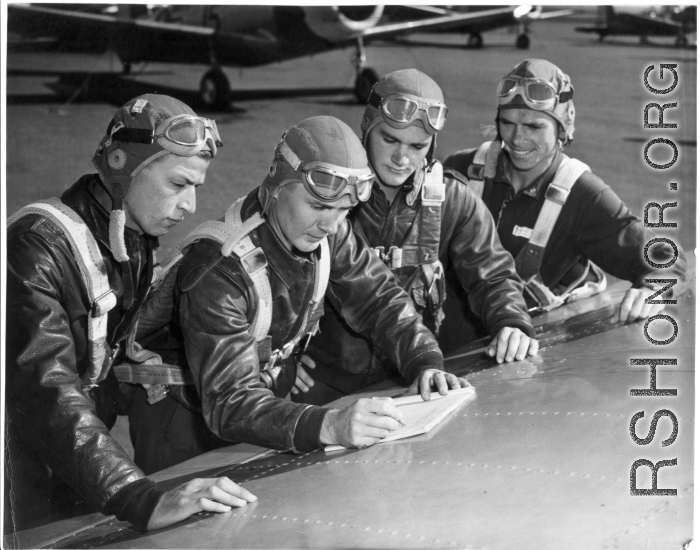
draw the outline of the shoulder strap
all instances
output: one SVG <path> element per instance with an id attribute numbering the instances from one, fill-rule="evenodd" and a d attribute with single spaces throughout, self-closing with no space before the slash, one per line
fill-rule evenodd
<path id="1" fill-rule="evenodd" d="M 392 248 L 384 261 L 393 269 L 405 266 L 413 266 L 425 264 L 431 264 L 437 261 L 439 248 L 442 213 L 442 208 L 446 194 L 446 187 L 444 181 L 442 164 L 438 161 L 434 161 L 428 167 L 421 169 L 421 174 L 416 174 L 416 178 L 421 178 L 421 204 L 417 215 L 400 248 Z"/>
<path id="2" fill-rule="evenodd" d="M 579 160 L 570 158 L 562 154 L 563 157 L 554 177 L 545 194 L 545 201 L 539 215 L 529 241 L 530 245 L 545 247 L 549 239 L 562 208 L 565 203 L 574 184 L 585 171 L 590 171 L 589 166 Z"/>
<path id="3" fill-rule="evenodd" d="M 88 349 L 89 363 L 87 378 L 89 387 L 98 383 L 104 361 L 108 313 L 116 304 L 116 296 L 110 287 L 102 254 L 92 233 L 79 215 L 56 197 L 31 204 L 21 209 L 8 219 L 8 227 L 24 216 L 31 215 L 40 215 L 50 220 L 64 231 L 79 268 L 93 310 L 88 316 Z"/>
<path id="4" fill-rule="evenodd" d="M 540 305 L 540 310 L 548 310 L 565 303 L 574 286 L 572 284 L 562 296 L 556 296 L 542 283 L 540 271 L 546 247 L 562 209 L 575 183 L 585 171 L 590 171 L 589 166 L 578 160 L 562 155 L 562 160 L 556 172 L 553 180 L 547 189 L 544 202 L 528 242 L 518 255 L 516 259 L 516 269 L 526 283 L 526 287 Z M 596 289 L 604 288 L 605 280 L 603 274 L 602 283 L 595 285 Z"/>
<path id="5" fill-rule="evenodd" d="M 260 341 L 266 337 L 269 331 L 272 315 L 272 298 L 265 254 L 261 248 L 255 246 L 249 235 L 251 231 L 265 222 L 258 212 L 243 222 L 241 215 L 241 209 L 245 197 L 233 203 L 226 212 L 224 222 L 216 221 L 208 221 L 201 224 L 180 241 L 173 250 L 163 262 L 162 268 L 163 277 L 167 275 L 168 271 L 184 257 L 184 251 L 190 246 L 201 239 L 206 238 L 216 241 L 222 245 L 221 252 L 223 256 L 229 256 L 233 253 L 239 257 L 242 265 L 252 280 L 259 300 L 259 307 L 252 328 L 256 341 Z"/>
<path id="6" fill-rule="evenodd" d="M 468 167 L 466 175 L 468 179 L 467 184 L 470 188 L 477 196 L 482 198 L 486 179 L 495 177 L 498 160 L 498 158 L 503 144 L 499 141 L 488 141 L 481 144 L 477 150 L 473 159 L 472 164 Z"/>

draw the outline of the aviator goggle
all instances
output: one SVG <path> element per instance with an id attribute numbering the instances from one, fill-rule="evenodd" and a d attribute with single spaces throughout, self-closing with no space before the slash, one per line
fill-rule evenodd
<path id="1" fill-rule="evenodd" d="M 209 141 L 213 158 L 216 154 L 217 148 L 223 146 L 215 121 L 213 120 L 186 114 L 171 117 L 161 122 L 155 130 L 122 127 L 112 132 L 111 139 L 134 143 L 151 144 L 156 141 L 164 150 L 179 156 L 192 156 L 200 152 Z"/>
<path id="2" fill-rule="evenodd" d="M 558 93 L 554 85 L 550 82 L 538 79 L 515 76 L 505 76 L 499 83 L 497 90 L 497 94 L 499 101 L 499 105 L 509 104 L 518 92 L 525 102 L 530 108 L 541 111 L 554 109 L 557 103 L 564 103 L 572 99 L 574 94 L 573 89 L 569 91 Z"/>
<path id="3" fill-rule="evenodd" d="M 369 167 L 358 169 L 345 168 L 319 161 L 308 162 L 302 166 L 302 162 L 284 140 L 279 147 L 278 152 L 294 170 L 302 173 L 302 180 L 307 191 L 320 200 L 325 201 L 335 201 L 344 193 L 349 185 L 355 189 L 356 199 L 362 202 L 368 201 L 371 191 L 374 174 Z"/>
<path id="4" fill-rule="evenodd" d="M 426 101 L 422 98 L 406 94 L 391 94 L 384 98 L 373 90 L 367 103 L 376 108 L 380 108 L 384 116 L 394 123 L 398 123 L 398 127 L 388 123 L 393 127 L 401 129 L 410 126 L 416 118 L 420 119 L 429 133 L 434 133 L 441 130 L 444 126 L 448 109 L 443 103 L 436 101 Z"/>

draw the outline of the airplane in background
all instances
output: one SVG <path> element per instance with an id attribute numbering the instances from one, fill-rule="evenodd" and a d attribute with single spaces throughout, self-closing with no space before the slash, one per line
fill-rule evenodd
<path id="1" fill-rule="evenodd" d="M 616 10 L 611 6 L 599 6 L 596 24 L 592 27 L 575 27 L 577 32 L 598 34 L 600 42 L 604 40 L 606 36 L 619 35 L 639 36 L 642 43 L 646 43 L 649 36 L 676 36 L 675 45 L 679 47 L 685 47 L 690 44 L 686 34 L 697 31 L 697 6 L 688 6 L 664 7 L 660 10 L 655 10 L 650 7 L 633 13 L 628 7 L 624 12 Z"/>
<path id="2" fill-rule="evenodd" d="M 251 67 L 296 58 L 355 45 L 356 51 L 353 60 L 355 75 L 354 93 L 360 102 L 365 102 L 379 77 L 375 70 L 366 66 L 365 42 L 418 32 L 495 28 L 490 25 L 502 26 L 505 19 L 510 23 L 539 18 L 542 11 L 530 6 L 500 6 L 461 13 L 461 7 L 454 10 L 411 6 L 422 17 L 393 23 L 380 23 L 385 6 L 278 6 L 174 5 L 149 8 L 144 5 L 34 4 L 8 4 L 8 32 L 18 34 L 25 38 L 43 38 L 69 42 L 78 40 L 112 49 L 122 61 L 125 75 L 129 73 L 132 65 L 139 62 L 163 62 L 205 64 L 212 66 L 201 79 L 199 93 L 203 106 L 220 110 L 230 104 L 230 84 L 222 66 Z M 479 30 L 466 30 L 480 40 Z"/>
<path id="3" fill-rule="evenodd" d="M 529 49 L 530 39 L 528 35 L 530 23 L 574 14 L 574 10 L 570 9 L 543 12 L 542 6 L 534 6 L 522 5 L 514 9 L 486 19 L 467 21 L 458 26 L 447 29 L 438 29 L 429 32 L 434 33 L 448 32 L 452 33 L 467 34 L 466 47 L 477 49 L 483 47 L 483 32 L 511 26 L 517 28 L 517 33 L 515 45 L 519 49 Z M 475 14 L 493 8 L 489 6 L 463 5 L 433 6 L 403 5 L 401 6 L 387 5 L 384 12 L 389 17 L 405 17 L 409 15 L 423 17 L 429 17 L 444 16 L 458 13 L 462 14 L 469 13 Z"/>

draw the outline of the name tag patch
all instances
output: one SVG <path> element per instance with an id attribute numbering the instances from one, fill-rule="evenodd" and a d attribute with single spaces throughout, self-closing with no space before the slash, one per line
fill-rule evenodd
<path id="1" fill-rule="evenodd" d="M 533 230 L 532 228 L 523 227 L 519 226 L 516 225 L 513 230 L 513 235 L 517 237 L 520 237 L 528 239 L 531 237 Z"/>

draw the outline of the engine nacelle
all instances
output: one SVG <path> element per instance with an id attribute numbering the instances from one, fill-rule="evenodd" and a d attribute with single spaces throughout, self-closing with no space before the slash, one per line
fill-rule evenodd
<path id="1" fill-rule="evenodd" d="M 377 24 L 383 13 L 384 6 L 317 6 L 301 7 L 305 14 L 306 23 L 313 33 L 317 36 L 332 42 L 342 41 L 355 36 L 360 32 L 373 27 Z"/>

